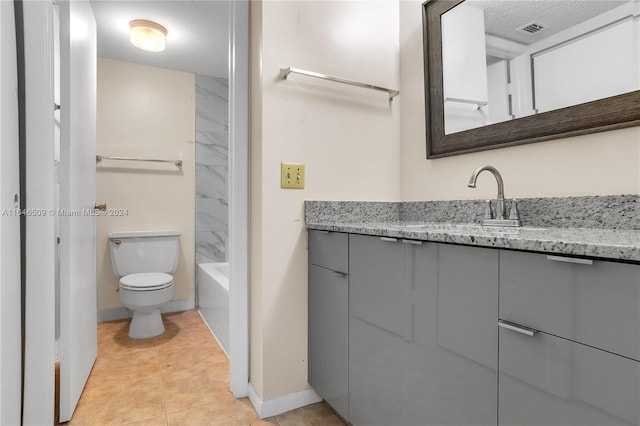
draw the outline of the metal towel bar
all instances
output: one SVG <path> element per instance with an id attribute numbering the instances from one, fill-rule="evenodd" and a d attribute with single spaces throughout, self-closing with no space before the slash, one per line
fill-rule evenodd
<path id="1" fill-rule="evenodd" d="M 482 101 L 466 99 L 458 98 L 447 97 L 445 100 L 446 101 L 460 103 L 470 104 L 474 105 L 476 110 L 478 110 L 488 105 L 488 101 Z"/>
<path id="2" fill-rule="evenodd" d="M 114 160 L 135 161 L 150 162 L 169 163 L 173 163 L 175 166 L 180 167 L 182 166 L 182 160 L 173 160 L 151 159 L 137 158 L 131 157 L 109 156 L 96 155 L 96 162 L 98 163 L 105 159 L 108 160 Z"/>
<path id="3" fill-rule="evenodd" d="M 323 79 L 340 83 L 376 90 L 387 92 L 389 96 L 389 100 L 392 100 L 395 96 L 399 95 L 399 91 L 364 83 L 315 72 L 291 67 L 290 67 L 280 69 L 280 75 L 281 79 L 287 79 L 288 75 L 292 73 Z"/>

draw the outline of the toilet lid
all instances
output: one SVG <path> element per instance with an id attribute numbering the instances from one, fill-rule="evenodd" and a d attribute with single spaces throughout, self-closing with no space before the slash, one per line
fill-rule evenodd
<path id="1" fill-rule="evenodd" d="M 130 274 L 125 276 L 120 279 L 120 287 L 128 290 L 137 291 L 159 290 L 171 286 L 173 283 L 173 278 L 171 275 L 164 273 L 136 273 L 134 274 Z"/>

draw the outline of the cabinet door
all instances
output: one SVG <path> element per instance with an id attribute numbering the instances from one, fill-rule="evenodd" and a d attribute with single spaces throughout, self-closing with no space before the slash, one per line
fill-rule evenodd
<path id="1" fill-rule="evenodd" d="M 404 245 L 399 241 L 382 240 L 378 237 L 357 235 L 349 235 L 350 285 L 349 308 L 349 420 L 354 426 L 367 425 L 398 425 L 402 423 L 404 397 L 403 392 L 403 373 L 406 349 L 405 336 L 410 334 L 411 307 L 404 277 Z"/>
<path id="2" fill-rule="evenodd" d="M 640 401 L 640 364 L 636 361 L 591 347 L 543 333 L 527 336 L 511 330 L 500 329 L 499 420 L 499 425 L 566 426 L 638 425 Z"/>
<path id="3" fill-rule="evenodd" d="M 350 331 L 349 364 L 350 420 L 353 425 L 497 425 L 497 305 L 498 253 L 494 250 L 422 242 L 388 242 L 372 237 L 350 236 Z"/>
<path id="4" fill-rule="evenodd" d="M 409 342 L 404 372 L 405 378 L 404 389 L 406 401 L 404 425 L 497 425 L 497 364 L 498 334 L 496 325 L 498 296 L 498 255 L 496 250 L 443 244 L 427 244 L 414 249 L 413 256 L 407 259 L 407 264 L 412 265 L 407 275 L 411 277 L 412 299 L 414 303 L 414 339 Z"/>
<path id="5" fill-rule="evenodd" d="M 309 382 L 316 392 L 320 395 L 337 411 L 346 419 L 350 418 L 348 414 L 348 276 L 334 271 L 313 265 L 309 265 L 309 293 L 308 297 L 309 325 Z"/>

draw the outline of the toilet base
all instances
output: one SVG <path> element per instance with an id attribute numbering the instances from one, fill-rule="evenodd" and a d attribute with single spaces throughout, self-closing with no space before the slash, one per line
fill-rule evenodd
<path id="1" fill-rule="evenodd" d="M 129 337 L 135 339 L 142 339 L 155 337 L 163 334 L 165 330 L 159 308 L 142 311 L 134 311 L 133 317 L 129 327 Z"/>

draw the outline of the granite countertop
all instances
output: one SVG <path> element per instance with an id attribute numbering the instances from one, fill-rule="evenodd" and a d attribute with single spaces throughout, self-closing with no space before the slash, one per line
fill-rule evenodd
<path id="1" fill-rule="evenodd" d="M 515 228 L 491 227 L 477 225 L 409 222 L 371 222 L 357 223 L 339 222 L 323 222 L 319 223 L 307 223 L 307 229 L 323 230 L 408 239 L 488 247 L 520 250 L 640 262 L 640 231 L 632 230 L 577 228 L 531 228 L 527 227 Z"/>
<path id="2" fill-rule="evenodd" d="M 352 211 L 345 215 L 345 205 L 338 205 L 328 202 L 307 202 L 306 211 L 306 225 L 308 229 L 332 231 L 408 239 L 539 252 L 625 261 L 640 263 L 640 231 L 636 225 L 638 221 L 638 199 L 634 196 L 630 205 L 628 199 L 623 200 L 618 216 L 625 216 L 622 228 L 618 227 L 622 222 L 604 223 L 601 228 L 579 226 L 581 221 L 563 222 L 565 226 L 553 227 L 547 223 L 528 221 L 530 225 L 517 228 L 485 226 L 471 223 L 450 223 L 440 220 L 427 220 L 434 217 L 421 213 L 422 217 L 406 213 L 407 205 L 400 203 L 346 203 L 348 209 L 356 209 L 357 215 Z M 431 212 L 435 210 L 433 205 L 427 205 L 426 209 Z M 399 214 L 394 213 L 394 209 L 399 209 Z"/>

